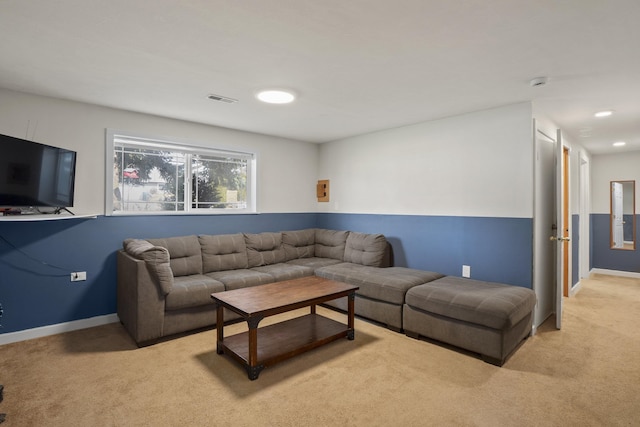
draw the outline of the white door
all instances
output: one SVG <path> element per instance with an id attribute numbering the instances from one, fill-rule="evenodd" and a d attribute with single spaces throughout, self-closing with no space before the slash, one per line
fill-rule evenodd
<path id="1" fill-rule="evenodd" d="M 556 243 L 550 240 L 549 236 L 555 233 L 556 216 L 555 211 L 555 154 L 556 141 L 552 138 L 537 128 L 536 121 L 534 120 L 534 188 L 534 218 L 533 225 L 534 231 L 533 287 L 537 300 L 534 316 L 533 334 L 539 326 L 555 312 L 555 281 Z"/>
<path id="2" fill-rule="evenodd" d="M 563 213 L 564 188 L 563 184 L 564 174 L 563 147 L 561 131 L 558 128 L 556 138 L 556 171 L 555 176 L 556 198 L 556 206 L 555 210 L 556 218 L 556 229 L 554 235 L 551 236 L 551 240 L 556 241 L 556 278 L 555 282 L 556 310 L 556 328 L 561 329 L 562 322 L 563 300 L 563 283 L 564 261 L 563 251 L 564 241 L 569 239 L 562 236 L 565 228 Z"/>
<path id="3" fill-rule="evenodd" d="M 623 209 L 623 184 L 619 182 L 612 182 L 612 214 L 613 218 L 612 223 L 612 234 L 613 238 L 611 243 L 613 248 L 624 248 Z"/>

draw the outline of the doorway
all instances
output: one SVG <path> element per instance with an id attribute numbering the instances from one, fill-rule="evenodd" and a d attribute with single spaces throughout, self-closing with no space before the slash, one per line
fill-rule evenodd
<path id="1" fill-rule="evenodd" d="M 547 319 L 555 313 L 556 329 L 561 329 L 563 295 L 567 295 L 571 278 L 571 254 L 569 242 L 571 232 L 570 213 L 570 149 L 564 146 L 561 131 L 557 129 L 553 138 L 540 129 L 534 119 L 534 207 L 533 230 L 533 289 L 536 294 L 537 300 L 534 317 L 533 333 Z"/>

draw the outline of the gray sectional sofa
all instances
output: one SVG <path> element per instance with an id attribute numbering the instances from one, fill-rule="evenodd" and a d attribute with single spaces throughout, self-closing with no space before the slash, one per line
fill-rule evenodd
<path id="1" fill-rule="evenodd" d="M 487 290 L 479 298 L 476 291 L 486 285 L 481 282 L 465 279 L 467 287 L 456 287 L 453 294 L 465 295 L 466 309 L 457 308 L 456 296 L 439 305 L 424 304 L 424 287 L 449 278 L 439 273 L 393 266 L 391 247 L 383 235 L 323 229 L 306 229 L 292 231 L 170 237 L 161 239 L 128 239 L 123 242 L 123 249 L 117 252 L 117 310 L 121 322 L 139 346 L 147 345 L 174 334 L 212 326 L 216 323 L 215 307 L 210 297 L 212 293 L 315 275 L 360 286 L 355 299 L 355 314 L 383 324 L 396 331 L 406 330 L 413 337 L 422 335 L 481 353 L 487 361 L 501 365 L 517 344 L 529 335 L 535 296 L 531 290 L 503 285 L 502 294 Z M 346 310 L 347 302 L 345 298 L 328 303 L 334 308 Z M 476 339 L 474 330 L 479 325 L 493 332 Z M 440 323 L 434 332 L 422 323 L 430 324 L 434 315 Z M 485 323 L 494 314 L 509 320 Z M 504 294 L 517 303 L 517 308 L 503 302 Z M 494 336 L 509 336 L 506 343 L 495 341 Z M 479 346 L 472 343 L 493 337 L 488 344 Z M 234 313 L 225 312 L 225 321 L 237 318 Z M 442 326 L 442 322 L 456 326 L 452 330 Z M 494 305 L 487 310 L 487 300 Z M 459 339 L 462 330 L 465 339 Z"/>

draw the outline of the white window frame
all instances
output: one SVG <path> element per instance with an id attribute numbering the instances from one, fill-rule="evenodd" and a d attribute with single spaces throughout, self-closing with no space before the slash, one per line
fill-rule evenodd
<path id="1" fill-rule="evenodd" d="M 257 153 L 247 150 L 228 149 L 220 147 L 211 148 L 204 145 L 182 139 L 151 136 L 125 131 L 120 131 L 112 129 L 106 129 L 106 148 L 105 165 L 106 169 L 105 216 L 173 215 L 217 215 L 240 214 L 257 214 L 256 192 L 257 184 Z M 114 211 L 113 195 L 114 191 L 113 175 L 115 142 L 119 138 L 130 140 L 138 147 L 160 148 L 164 150 L 171 150 L 188 155 L 198 154 L 210 156 L 229 155 L 247 160 L 247 175 L 246 208 L 217 209 L 192 208 L 190 197 L 192 189 L 191 180 L 185 177 L 191 176 L 191 162 L 186 162 L 185 167 L 184 210 L 180 211 L 167 210 L 159 211 Z"/>

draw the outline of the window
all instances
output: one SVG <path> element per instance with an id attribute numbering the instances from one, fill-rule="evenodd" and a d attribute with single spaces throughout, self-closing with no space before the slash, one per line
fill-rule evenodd
<path id="1" fill-rule="evenodd" d="M 233 213 L 255 212 L 255 186 L 254 182 L 256 162 L 254 153 L 200 147 L 179 142 L 156 138 L 149 138 L 108 130 L 107 135 L 107 182 L 106 215 L 128 214 Z"/>

